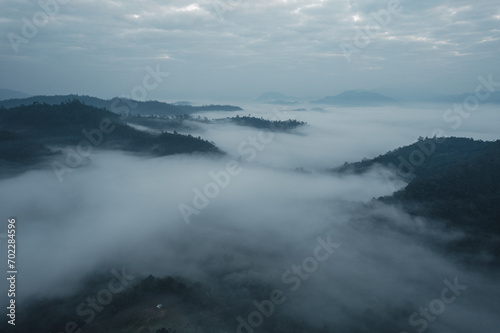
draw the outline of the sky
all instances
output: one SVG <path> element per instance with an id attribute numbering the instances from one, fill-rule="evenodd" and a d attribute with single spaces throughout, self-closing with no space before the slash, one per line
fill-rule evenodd
<path id="1" fill-rule="evenodd" d="M 217 286 L 237 286 L 221 296 L 251 309 L 253 298 L 244 295 L 246 282 L 288 290 L 289 285 L 283 283 L 283 273 L 312 255 L 319 237 L 330 237 L 341 246 L 296 292 L 289 292 L 284 312 L 310 323 L 327 322 L 350 331 L 372 331 L 366 314 L 379 317 L 387 333 L 395 326 L 408 330 L 408 316 L 440 295 L 444 280 L 458 280 L 469 287 L 430 328 L 428 332 L 491 332 L 498 328 L 498 273 L 472 270 L 461 264 L 461 257 L 444 253 L 434 244 L 446 244 L 464 235 L 445 231 L 438 222 L 410 215 L 398 207 L 372 202 L 372 198 L 388 195 L 405 185 L 386 169 L 376 168 L 363 175 L 338 176 L 326 171 L 345 163 L 373 157 L 414 141 L 420 136 L 432 137 L 436 128 L 443 129 L 445 135 L 496 141 L 500 116 L 495 106 L 481 105 L 478 113 L 461 114 L 460 123 L 455 129 L 447 111 L 451 106 L 432 108 L 333 108 L 304 111 L 282 110 L 282 116 L 308 122 L 306 126 L 293 133 L 276 133 L 251 162 L 241 157 L 240 146 L 262 132 L 227 124 L 203 124 L 191 134 L 212 141 L 228 154 L 222 157 L 177 155 L 149 159 L 118 152 L 94 151 L 88 165 L 80 166 L 59 183 L 52 169 L 34 170 L 0 181 L 0 217 L 18 212 L 21 268 L 19 300 L 35 296 L 70 295 L 86 277 L 97 271 L 125 267 L 134 274 L 175 275 Z M 275 90 L 307 101 L 353 89 L 364 89 L 403 99 L 475 91 L 480 76 L 500 83 L 500 7 L 497 0 L 454 1 L 434 0 L 307 0 L 210 0 L 188 1 L 131 0 L 0 0 L 0 87 L 34 94 L 85 94 L 105 98 L 124 95 L 134 99 L 240 101 L 246 109 L 240 113 L 204 113 L 210 118 L 249 113 L 270 118 L 270 106 L 255 106 L 250 102 L 262 93 Z M 210 173 L 224 171 L 228 162 L 241 161 L 242 171 L 186 225 L 178 205 L 194 203 L 197 189 L 204 189 L 212 180 Z M 488 256 L 471 254 L 472 261 L 488 263 Z M 6 290 L 6 279 L 0 289 Z"/>
<path id="2" fill-rule="evenodd" d="M 31 94 L 86 94 L 104 98 L 123 96 L 171 101 L 183 99 L 232 100 L 250 101 L 265 91 L 278 91 L 290 96 L 307 99 L 334 95 L 349 89 L 362 89 L 384 93 L 392 97 L 409 98 L 438 94 L 454 94 L 474 91 L 479 76 L 500 78 L 500 7 L 497 0 L 456 1 L 432 0 L 371 1 L 367 0 L 210 0 L 187 1 L 131 0 L 44 0 L 40 1 L 0 0 L 0 87 L 22 91 Z M 154 77 L 149 72 L 161 72 Z"/>

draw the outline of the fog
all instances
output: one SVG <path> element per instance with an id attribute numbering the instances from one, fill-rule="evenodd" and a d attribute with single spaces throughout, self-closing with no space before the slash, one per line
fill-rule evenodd
<path id="1" fill-rule="evenodd" d="M 344 163 L 370 158 L 415 141 L 420 136 L 432 136 L 436 127 L 444 130 L 446 136 L 463 136 L 486 140 L 498 139 L 499 114 L 493 107 L 482 107 L 454 130 L 443 118 L 444 110 L 437 107 L 345 109 L 324 107 L 322 111 L 295 111 L 263 105 L 248 105 L 243 112 L 202 114 L 210 119 L 249 114 L 270 119 L 294 119 L 306 121 L 308 125 L 288 133 L 263 133 L 255 129 L 225 124 L 205 124 L 192 134 L 212 141 L 228 154 L 223 156 L 181 155 L 155 158 L 141 157 L 114 151 L 99 151 L 92 154 L 90 163 L 65 175 L 61 184 L 51 170 L 38 170 L 0 181 L 0 213 L 3 219 L 14 216 L 17 221 L 18 300 L 22 302 L 34 296 L 59 296 L 71 294 L 93 272 L 124 268 L 138 276 L 181 276 L 217 288 L 230 285 L 235 289 L 219 291 L 220 297 L 234 299 L 249 310 L 240 314 L 244 318 L 252 311 L 254 298 L 242 286 L 249 283 L 261 285 L 264 290 L 284 290 L 287 301 L 275 310 L 319 327 L 325 323 L 348 332 L 371 332 L 375 321 L 386 331 L 417 331 L 407 323 L 410 315 L 441 296 L 445 280 L 467 286 L 436 320 L 428 323 L 427 332 L 494 332 L 498 327 L 498 274 L 473 270 L 457 257 L 441 253 L 438 246 L 465 236 L 459 232 L 444 231 L 442 223 L 408 215 L 399 208 L 372 201 L 406 185 L 388 170 L 376 169 L 362 175 L 338 175 L 327 171 Z M 336 243 L 336 249 L 299 283 L 284 282 L 284 275 L 294 265 L 302 265 L 305 258 L 313 257 L 319 238 Z M 228 163 L 237 163 L 237 174 L 230 176 L 203 208 L 195 207 L 196 193 L 215 181 L 211 175 L 226 172 Z M 180 203 L 197 209 L 187 222 L 180 211 Z M 257 138 L 267 139 L 250 153 L 249 137 Z M 477 256 L 476 261 L 488 261 L 487 256 Z M 238 324 L 235 317 L 233 324 L 235 332 Z M 242 144 L 248 153 L 241 154 Z M 7 257 L 2 245 L 1 256 Z M 0 287 L 8 289 L 5 280 Z"/>
<path id="2" fill-rule="evenodd" d="M 276 134 L 274 141 L 258 154 L 256 161 L 282 167 L 300 167 L 317 169 L 334 167 L 347 162 L 360 161 L 363 157 L 372 158 L 399 147 L 414 143 L 418 137 L 447 136 L 470 137 L 483 140 L 497 140 L 500 117 L 497 106 L 483 105 L 476 111 L 462 120 L 457 128 L 457 122 L 452 122 L 444 115 L 453 105 L 428 105 L 404 107 L 341 108 L 319 105 L 320 111 L 313 111 L 318 105 L 301 104 L 290 106 L 256 105 L 242 105 L 244 112 L 216 112 L 199 114 L 212 119 L 246 115 L 250 114 L 267 119 L 279 120 L 294 119 L 307 122 L 309 126 L 297 130 L 296 135 Z M 251 129 L 227 125 L 225 126 L 208 126 L 200 135 L 204 138 L 214 141 L 220 148 L 234 156 L 238 155 L 238 145 L 254 132 Z M 303 108 L 307 111 L 292 111 Z"/>

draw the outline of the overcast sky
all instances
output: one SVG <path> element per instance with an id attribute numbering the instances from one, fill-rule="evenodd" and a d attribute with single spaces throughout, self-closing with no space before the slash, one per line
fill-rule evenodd
<path id="1" fill-rule="evenodd" d="M 52 4 L 47 11 L 52 15 L 48 19 L 38 1 L 14 0 L 0 0 L 0 27 L 2 34 L 0 45 L 0 88 L 10 88 L 32 94 L 60 94 L 75 93 L 106 97 L 130 95 L 135 87 L 142 84 L 148 67 L 170 73 L 156 88 L 146 94 L 147 99 L 174 100 L 179 99 L 252 100 L 265 91 L 279 91 L 288 95 L 310 98 L 336 94 L 348 89 L 366 89 L 385 93 L 394 97 L 435 93 L 461 93 L 475 90 L 478 76 L 492 75 L 497 82 L 500 77 L 500 7 L 497 0 L 454 1 L 432 0 L 402 0 L 400 6 L 390 6 L 390 1 L 354 0 L 211 0 L 188 1 L 130 0 L 59 0 L 57 8 L 53 6 L 55 0 L 41 0 Z M 356 36 L 368 26 L 370 35 L 355 41 Z M 33 23 L 38 26 L 36 32 L 29 28 Z M 373 13 L 381 13 L 379 21 L 374 18 Z M 351 56 L 345 57 L 341 44 Z M 146 82 L 151 86 L 157 86 L 152 79 Z"/>

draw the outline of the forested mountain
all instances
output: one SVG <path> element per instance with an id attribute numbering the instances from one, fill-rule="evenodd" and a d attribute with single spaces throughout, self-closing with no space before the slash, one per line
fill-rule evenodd
<path id="1" fill-rule="evenodd" d="M 242 110 L 240 107 L 227 105 L 207 105 L 203 106 L 177 105 L 156 101 L 137 101 L 125 98 L 114 98 L 110 100 L 101 99 L 96 97 L 76 95 L 70 95 L 44 96 L 35 96 L 27 98 L 15 99 L 0 101 L 0 105 L 6 108 L 10 108 L 23 105 L 29 105 L 35 103 L 40 103 L 54 105 L 73 100 L 79 100 L 85 104 L 99 108 L 105 108 L 109 111 L 119 114 L 134 114 L 147 115 L 151 114 L 166 115 L 181 115 L 204 111 L 237 111 Z"/>
<path id="2" fill-rule="evenodd" d="M 18 328 L 23 332 L 34 332 L 42 328 L 46 331 L 59 332 L 71 321 L 83 332 L 103 333 L 128 332 L 172 333 L 195 332 L 214 332 L 234 330 L 237 316 L 247 311 L 246 304 L 241 301 L 241 297 L 246 297 L 249 292 L 263 297 L 270 291 L 257 284 L 239 285 L 235 286 L 226 282 L 227 289 L 235 288 L 229 293 L 221 291 L 216 292 L 208 285 L 178 277 L 167 276 L 162 278 L 152 276 L 144 277 L 120 293 L 113 296 L 113 302 L 97 313 L 89 306 L 81 307 L 82 300 L 88 299 L 88 294 L 94 294 L 108 287 L 109 277 L 97 275 L 91 279 L 87 279 L 81 289 L 70 296 L 50 299 L 38 299 L 19 313 L 31 319 L 19 323 Z M 278 327 L 284 332 L 300 332 L 323 333 L 332 332 L 325 326 L 319 328 L 301 321 L 287 314 L 276 314 L 268 318 L 262 328 L 263 330 Z M 164 308 L 157 309 L 157 304 L 162 304 Z M 81 309 L 77 314 L 74 309 Z"/>
<path id="3" fill-rule="evenodd" d="M 228 121 L 237 125 L 253 127 L 259 129 L 265 129 L 275 131 L 288 131 L 307 124 L 305 122 L 294 120 L 296 119 L 291 119 L 283 121 L 277 121 L 267 120 L 262 118 L 258 118 L 249 116 L 238 116 L 230 118 L 222 119 L 222 121 Z"/>
<path id="4" fill-rule="evenodd" d="M 391 168 L 398 174 L 398 162 L 405 160 L 415 169 L 400 171 L 401 175 L 406 174 L 409 186 L 389 197 L 384 197 L 367 204 L 387 203 L 399 205 L 413 214 L 446 221 L 450 229 L 458 228 L 466 232 L 467 238 L 446 244 L 444 250 L 454 254 L 462 254 L 483 252 L 496 256 L 489 264 L 498 262 L 499 235 L 498 224 L 500 220 L 498 205 L 500 184 L 500 141 L 486 142 L 462 138 L 423 138 L 414 144 L 399 148 L 376 158 L 342 166 L 334 171 L 344 173 L 364 173 L 379 164 Z M 227 330 L 234 330 L 238 323 L 235 318 L 249 311 L 247 302 L 240 302 L 241 298 L 265 299 L 273 287 L 255 283 L 234 284 L 229 280 L 221 281 L 220 289 L 214 288 L 208 283 L 191 281 L 180 277 L 140 277 L 121 293 L 114 295 L 113 302 L 97 314 L 88 306 L 82 308 L 82 301 L 106 287 L 110 276 L 96 274 L 82 284 L 81 289 L 69 296 L 47 299 L 37 299 L 21 310 L 20 315 L 30 317 L 29 321 L 21 321 L 19 327 L 26 331 L 42 328 L 48 331 L 58 331 L 70 322 L 83 331 L 102 332 L 187 332 Z M 276 332 L 310 332 L 317 333 L 332 332 L 333 328 L 323 325 L 317 327 L 286 314 L 278 312 L 267 319 L 260 329 L 271 331 L 276 328 Z M 375 323 L 384 329 L 395 326 L 393 320 L 383 320 L 365 311 L 351 316 L 356 321 Z M 372 224 L 381 223 L 376 227 L 383 228 L 383 220 L 374 220 L 372 215 L 367 221 Z M 420 155 L 417 151 L 425 155 L 425 159 L 416 164 L 415 156 Z M 386 309 L 393 317 L 402 310 Z M 9 139 L 12 135 L 3 131 L 2 137 Z M 341 332 L 355 332 L 349 326 Z M 354 224 L 364 218 L 350 220 Z M 88 119 L 81 117 L 82 123 L 87 123 Z M 158 303 L 168 308 L 157 308 Z M 75 316 L 75 308 L 81 311 Z M 413 236 L 418 239 L 418 231 Z"/>
<path id="5" fill-rule="evenodd" d="M 156 130 L 180 130 L 189 131 L 195 129 L 197 123 L 212 124 L 231 123 L 236 125 L 269 130 L 277 132 L 287 132 L 306 124 L 305 122 L 290 119 L 281 121 L 279 120 L 270 120 L 249 116 L 237 116 L 211 120 L 205 117 L 198 116 L 196 117 L 186 114 L 182 115 L 170 116 L 141 116 L 137 115 L 128 117 L 125 119 L 128 123 L 142 126 Z"/>
<path id="6" fill-rule="evenodd" d="M 379 198 L 381 202 L 402 205 L 409 213 L 444 221 L 449 228 L 464 230 L 470 237 L 456 245 L 453 250 L 484 250 L 495 255 L 495 260 L 500 260 L 500 141 L 487 142 L 464 138 L 422 138 L 414 144 L 397 149 L 375 158 L 341 166 L 334 171 L 344 173 L 362 173 L 377 165 L 387 166 L 409 183 L 405 188 L 388 197 Z"/>
<path id="7" fill-rule="evenodd" d="M 5 167 L 24 166 L 36 163 L 43 158 L 55 154 L 49 147 L 59 147 L 63 148 L 69 145 L 80 145 L 84 142 L 94 148 L 115 149 L 133 152 L 157 155 L 167 155 L 181 153 L 204 152 L 219 152 L 218 148 L 211 143 L 207 141 L 187 135 L 174 134 L 165 132 L 157 135 L 137 130 L 125 124 L 117 114 L 110 112 L 103 108 L 98 108 L 84 104 L 77 100 L 54 105 L 35 103 L 25 106 L 19 106 L 8 109 L 0 107 L 0 164 Z"/>
<path id="8" fill-rule="evenodd" d="M 408 146 L 400 147 L 374 158 L 352 163 L 345 163 L 344 165 L 334 169 L 334 171 L 343 172 L 363 173 L 375 165 L 379 164 L 395 170 L 399 176 L 403 177 L 406 181 L 410 181 L 417 176 L 427 176 L 433 174 L 437 169 L 452 165 L 461 161 L 464 157 L 471 158 L 489 147 L 496 145 L 491 142 L 477 141 L 472 139 L 451 137 L 449 138 L 424 138 L 420 137 L 418 141 Z"/>

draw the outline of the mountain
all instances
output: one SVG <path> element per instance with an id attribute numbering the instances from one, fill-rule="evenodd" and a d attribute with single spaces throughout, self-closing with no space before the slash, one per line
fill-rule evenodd
<path id="1" fill-rule="evenodd" d="M 383 327 L 379 331 L 388 332 L 402 321 L 407 322 L 409 314 L 423 304 L 410 302 L 401 309 L 397 307 L 391 308 L 393 293 L 383 311 L 389 319 L 379 322 L 379 314 L 362 308 L 349 314 L 354 322 L 368 323 L 364 329 L 330 325 L 301 319 L 295 312 L 284 311 L 271 315 L 286 299 L 282 290 L 267 279 L 247 278 L 240 259 L 224 248 L 221 257 L 213 261 L 234 260 L 238 262 L 236 268 L 221 273 L 214 278 L 194 280 L 186 277 L 172 276 L 157 277 L 141 273 L 137 274 L 123 267 L 119 279 L 115 270 L 111 279 L 106 267 L 80 279 L 80 283 L 68 294 L 35 297 L 20 304 L 17 310 L 18 318 L 31 318 L 16 323 L 17 332 L 59 332 L 63 331 L 106 332 L 258 332 L 244 320 L 256 312 L 262 318 L 259 330 L 263 332 L 370 332 L 372 327 Z M 384 215 L 374 212 L 369 219 L 363 217 L 363 209 L 357 206 L 357 215 L 342 224 L 358 236 L 368 223 L 375 226 L 369 229 L 374 240 L 386 232 L 400 244 L 405 241 L 411 249 L 409 255 L 398 248 L 390 248 L 400 260 L 409 262 L 409 269 L 398 265 L 397 269 L 415 279 L 415 268 L 423 269 L 423 275 L 436 269 L 435 257 L 431 256 L 421 267 L 413 264 L 422 243 L 438 247 L 454 259 L 473 253 L 472 259 L 488 258 L 492 272 L 496 272 L 500 254 L 500 212 L 498 205 L 500 198 L 500 141 L 488 142 L 463 138 L 421 138 L 416 142 L 370 159 L 344 165 L 335 169 L 336 173 L 364 173 L 378 165 L 388 167 L 408 182 L 408 186 L 390 196 L 379 198 L 364 204 L 371 211 L 370 206 L 397 205 L 411 214 L 429 218 L 435 224 L 446 221 L 451 239 L 443 239 L 440 228 L 426 228 L 425 233 L 419 233 L 420 224 L 424 225 L 425 219 L 413 219 L 415 227 L 410 230 L 396 220 L 393 209 L 387 212 L 393 217 L 391 221 L 384 220 Z M 30 138 L 45 140 L 55 130 L 55 137 L 72 137 L 72 132 L 68 128 L 78 129 L 95 126 L 100 117 L 111 117 L 115 126 L 121 125 L 115 114 L 74 101 L 56 106 L 36 104 L 10 110 L 0 109 L 0 124 L 6 124 L 11 128 L 0 130 L 0 140 L 14 140 L 24 135 Z M 388 278 L 386 267 L 373 262 L 381 252 L 368 238 L 354 239 L 353 243 L 369 242 L 360 263 L 381 270 L 383 279 Z M 474 269 L 475 262 L 469 262 L 471 271 L 479 275 L 479 286 L 484 280 L 481 269 Z M 335 292 L 331 298 L 321 302 L 320 306 L 341 302 Z M 347 243 L 348 252 L 346 267 L 357 263 Z M 349 284 L 353 278 L 349 275 L 346 300 L 352 300 L 353 287 Z M 326 289 L 332 285 L 332 274 L 325 277 Z M 455 229 L 465 232 L 465 237 L 455 239 Z M 0 324 L 0 331 L 6 331 L 8 325 L 5 321 Z M 383 253 L 379 260 L 395 260 Z M 456 261 L 450 261 L 445 268 L 456 267 Z M 323 290 L 317 288 L 312 297 L 318 297 Z M 408 233 L 408 237 L 402 238 L 402 232 Z M 235 274 L 245 275 L 237 280 Z M 118 135 L 115 139 L 119 143 L 122 138 Z M 433 239 L 433 232 L 440 235 Z M 164 243 L 172 241 L 165 237 Z M 53 123 L 58 117 L 62 121 Z M 360 275 L 356 268 L 355 277 Z M 362 300 L 363 295 L 355 294 Z M 456 278 L 454 285 L 459 285 Z"/>
<path id="2" fill-rule="evenodd" d="M 255 332 L 249 325 L 243 326 L 238 318 L 248 314 L 274 310 L 277 305 L 265 300 L 278 289 L 274 285 L 255 279 L 244 278 L 237 281 L 233 271 L 218 276 L 216 281 L 208 279 L 198 281 L 176 276 L 159 277 L 121 274 L 125 283 L 121 291 L 111 294 L 113 301 L 97 308 L 96 297 L 103 299 L 110 287 L 110 275 L 102 269 L 88 277 L 69 295 L 33 298 L 18 309 L 19 318 L 31 318 L 15 324 L 19 332 L 60 332 L 66 327 L 89 332 L 228 332 Z M 391 196 L 380 198 L 365 205 L 395 204 L 416 215 L 447 221 L 450 232 L 458 228 L 466 232 L 466 238 L 443 241 L 441 236 L 434 240 L 431 235 L 425 234 L 425 242 L 441 248 L 453 255 L 475 252 L 487 258 L 493 253 L 492 268 L 498 267 L 500 211 L 498 205 L 500 198 L 500 141 L 486 142 L 463 138 L 423 138 L 410 145 L 401 147 L 372 159 L 344 165 L 334 170 L 339 173 L 363 173 L 378 165 L 391 168 L 405 178 L 409 183 L 407 187 Z M 307 332 L 314 333 L 337 332 L 370 332 L 375 323 L 387 333 L 401 320 L 407 321 L 408 315 L 416 306 L 410 302 L 408 306 L 409 311 L 384 307 L 384 311 L 390 319 L 378 323 L 378 316 L 364 309 L 350 315 L 357 322 L 368 322 L 365 330 L 317 325 L 314 321 L 305 321 L 286 311 L 268 316 L 259 329 L 264 332 Z M 346 223 L 357 232 L 364 227 L 363 222 L 375 224 L 373 238 L 380 237 L 380 232 L 388 232 L 397 239 L 402 236 L 393 230 L 400 227 L 397 222 L 386 226 L 383 216 L 364 221 L 362 216 L 352 218 Z M 419 249 L 419 224 L 421 220 L 415 219 L 415 230 L 404 230 L 411 235 L 407 240 L 415 251 Z M 378 254 L 377 248 L 370 246 L 363 258 L 363 265 L 370 265 L 373 259 L 367 255 Z M 409 256 L 395 248 L 396 254 L 411 263 L 415 258 L 412 251 Z M 434 269 L 432 258 L 426 265 L 430 271 Z M 399 169 L 401 165 L 412 167 L 407 170 Z M 88 121 L 87 117 L 80 115 L 83 123 Z M 415 272 L 405 272 L 414 278 Z M 249 305 L 248 299 L 258 300 Z M 8 325 L 3 321 L 0 330 Z M 380 260 L 391 260 L 384 255 Z M 425 156 L 417 161 L 416 156 Z M 483 270 L 472 270 L 478 274 Z M 348 294 L 353 291 L 349 285 Z M 87 109 L 89 113 L 98 111 Z M 330 276 L 326 281 L 331 284 Z"/>
<path id="3" fill-rule="evenodd" d="M 230 117 L 219 119 L 209 120 L 208 118 L 199 116 L 195 117 L 188 115 L 178 115 L 176 116 L 166 116 L 162 117 L 158 116 L 130 116 L 126 118 L 127 123 L 134 125 L 138 125 L 155 131 L 162 130 L 174 130 L 191 131 L 198 128 L 197 124 L 210 124 L 231 123 L 239 126 L 243 126 L 269 130 L 275 132 L 288 132 L 300 126 L 303 126 L 307 123 L 291 119 L 280 121 L 275 121 L 248 116 L 242 116 Z"/>
<path id="4" fill-rule="evenodd" d="M 267 92 L 262 94 L 253 101 L 256 102 L 267 104 L 289 105 L 297 104 L 298 103 L 294 97 L 287 96 L 279 92 Z"/>
<path id="5" fill-rule="evenodd" d="M 371 92 L 360 90 L 350 90 L 334 96 L 328 96 L 322 99 L 310 102 L 316 104 L 326 104 L 342 106 L 379 106 L 388 105 L 396 103 L 394 99 L 378 93 Z"/>
<path id="6" fill-rule="evenodd" d="M 73 100 L 78 100 L 88 105 L 100 108 L 104 108 L 112 112 L 119 114 L 133 114 L 148 115 L 152 114 L 165 115 L 179 115 L 188 114 L 205 111 L 238 111 L 242 110 L 240 107 L 227 105 L 209 105 L 203 106 L 177 105 L 156 101 L 139 101 L 123 98 L 114 98 L 109 100 L 101 99 L 96 97 L 76 95 L 57 95 L 55 96 L 35 96 L 27 98 L 17 99 L 12 99 L 0 101 L 0 106 L 7 108 L 16 107 L 22 105 L 29 105 L 33 103 L 42 103 L 54 105 Z"/>
<path id="7" fill-rule="evenodd" d="M 266 130 L 286 132 L 294 129 L 307 123 L 299 121 L 292 119 L 284 121 L 276 121 L 266 120 L 266 119 L 247 116 L 237 116 L 232 118 L 220 119 L 220 121 L 227 121 L 240 126 L 244 126 L 251 127 L 259 129 L 266 129 Z"/>
<path id="8" fill-rule="evenodd" d="M 7 89 L 0 89 L 0 101 L 4 100 L 13 99 L 27 98 L 31 96 L 23 92 Z"/>
<path id="9" fill-rule="evenodd" d="M 408 186 L 388 197 L 378 198 L 380 202 L 399 205 L 411 214 L 425 217 L 444 222 L 451 229 L 458 229 L 466 232 L 467 238 L 457 243 L 449 250 L 455 252 L 466 252 L 473 251 L 493 254 L 495 262 L 500 263 L 500 182 L 500 140 L 493 142 L 476 141 L 472 139 L 452 137 L 448 138 L 422 138 L 414 144 L 396 149 L 372 159 L 367 159 L 356 163 L 346 164 L 333 170 L 340 173 L 363 173 L 378 165 L 392 169 L 395 174 L 406 180 Z"/>
<path id="10" fill-rule="evenodd" d="M 231 294 L 214 289 L 208 282 L 194 282 L 186 278 L 167 276 L 161 278 L 150 275 L 146 277 L 137 277 L 122 291 L 113 295 L 113 302 L 104 307 L 99 306 L 97 314 L 92 310 L 89 295 L 96 295 L 101 292 L 109 290 L 109 277 L 103 274 L 96 274 L 92 278 L 87 280 L 73 295 L 56 298 L 39 298 L 22 308 L 18 309 L 19 317 L 31 319 L 16 322 L 16 332 L 60 332 L 72 322 L 74 328 L 71 332 L 113 333 L 124 332 L 178 333 L 193 332 L 254 332 L 249 330 L 235 329 L 238 324 L 235 318 L 248 310 L 245 302 L 241 302 L 250 292 L 257 294 L 263 287 L 255 283 L 247 283 L 243 291 L 231 282 L 224 282 L 224 287 L 231 290 Z M 334 331 L 325 325 L 322 327 L 299 320 L 293 316 L 286 314 L 269 316 L 261 329 L 264 332 L 298 332 L 321 333 Z M 81 316 L 75 318 L 75 309 L 81 309 Z M 0 329 L 7 326 L 6 321 L 0 324 Z M 160 301 L 165 308 L 156 308 Z M 271 330 L 278 326 L 281 330 Z"/>
<path id="11" fill-rule="evenodd" d="M 213 153 L 220 153 L 219 149 L 209 142 L 192 136 L 168 133 L 154 134 L 136 130 L 124 123 L 118 115 L 102 108 L 86 105 L 77 100 L 54 105 L 35 103 L 25 106 L 20 106 L 8 109 L 0 107 L 0 165 L 2 173 L 10 173 L 13 169 L 28 168 L 38 164 L 50 156 L 54 160 L 61 160 L 68 146 L 79 147 L 86 151 L 96 149 L 122 150 L 130 152 L 160 156 L 175 154 L 200 152 Z M 83 160 L 87 157 L 81 155 L 79 159 Z"/>

